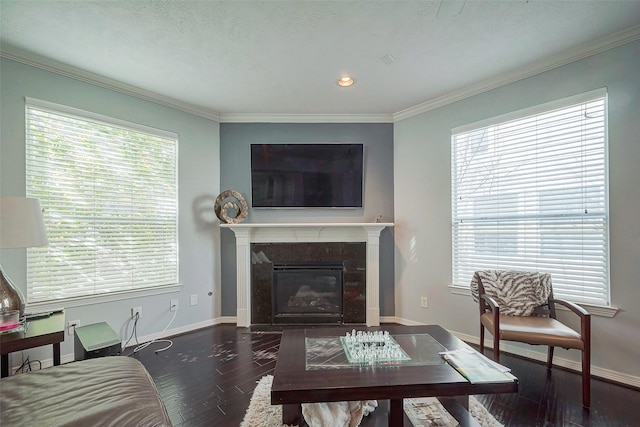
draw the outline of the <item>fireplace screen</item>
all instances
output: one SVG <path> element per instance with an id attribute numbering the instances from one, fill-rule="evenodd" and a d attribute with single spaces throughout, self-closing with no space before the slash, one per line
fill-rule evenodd
<path id="1" fill-rule="evenodd" d="M 273 264 L 273 292 L 272 299 L 273 319 L 274 323 L 342 323 L 343 317 L 342 297 L 343 291 L 343 264 L 312 263 L 294 264 Z"/>

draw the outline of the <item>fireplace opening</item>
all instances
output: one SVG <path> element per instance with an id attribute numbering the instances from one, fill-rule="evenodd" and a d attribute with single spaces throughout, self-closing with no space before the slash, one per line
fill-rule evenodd
<path id="1" fill-rule="evenodd" d="M 344 267 L 343 263 L 309 262 L 289 263 L 274 263 L 272 269 L 272 315 L 273 323 L 343 323 L 343 273 Z"/>

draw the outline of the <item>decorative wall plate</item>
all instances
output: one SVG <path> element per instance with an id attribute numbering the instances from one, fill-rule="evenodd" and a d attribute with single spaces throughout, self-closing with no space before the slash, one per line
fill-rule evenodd
<path id="1" fill-rule="evenodd" d="M 217 196 L 214 206 L 214 212 L 221 222 L 233 224 L 242 222 L 245 218 L 248 212 L 248 206 L 245 200 L 241 194 L 234 190 L 225 190 Z M 234 217 L 229 216 L 229 211 L 232 210 L 236 212 Z"/>

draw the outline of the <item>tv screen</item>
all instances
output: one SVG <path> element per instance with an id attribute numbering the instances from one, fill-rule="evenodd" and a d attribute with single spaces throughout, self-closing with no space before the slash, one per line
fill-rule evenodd
<path id="1" fill-rule="evenodd" d="M 362 207 L 363 195 L 363 144 L 251 144 L 251 172 L 252 206 L 258 208 L 353 208 Z"/>

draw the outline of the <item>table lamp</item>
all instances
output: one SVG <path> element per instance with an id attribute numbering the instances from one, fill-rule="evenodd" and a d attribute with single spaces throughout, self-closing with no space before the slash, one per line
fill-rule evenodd
<path id="1" fill-rule="evenodd" d="M 41 207 L 37 199 L 22 197 L 0 197 L 0 249 L 19 248 L 24 248 L 47 245 L 48 243 Z M 25 300 L 19 289 L 12 284 L 0 265 L 0 312 L 5 313 L 18 309 L 20 320 L 24 314 Z"/>

